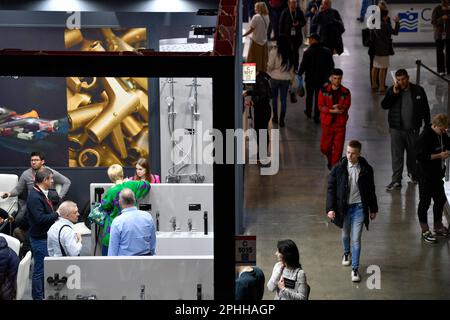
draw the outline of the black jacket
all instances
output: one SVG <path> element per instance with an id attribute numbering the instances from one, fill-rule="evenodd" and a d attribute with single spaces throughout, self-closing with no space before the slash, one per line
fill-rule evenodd
<path id="1" fill-rule="evenodd" d="M 4 219 L 8 219 L 9 215 L 7 211 L 1 208 L 0 209 L 0 218 Z"/>
<path id="2" fill-rule="evenodd" d="M 264 294 L 265 284 L 265 278 L 264 274 L 261 269 L 257 267 L 253 267 L 253 270 L 250 272 L 244 272 L 236 279 L 235 284 L 235 299 L 238 300 L 253 301 L 257 301 L 262 300 Z"/>
<path id="3" fill-rule="evenodd" d="M 255 110 L 263 108 L 269 106 L 270 109 L 271 92 L 270 81 L 271 77 L 267 73 L 263 72 L 259 72 L 256 77 L 255 83 L 252 89 L 247 91 L 247 95 L 252 97 L 252 99 Z"/>
<path id="4" fill-rule="evenodd" d="M 370 30 L 371 34 L 371 39 L 375 55 L 380 56 L 384 56 L 393 55 L 394 53 L 392 39 L 392 35 L 398 35 L 399 30 L 400 26 L 399 22 L 396 22 L 393 29 L 390 18 L 388 16 L 387 21 L 382 20 L 381 22 L 380 29 Z"/>
<path id="5" fill-rule="evenodd" d="M 0 235 L 0 300 L 11 300 L 15 298 L 16 292 L 16 281 L 19 262 L 19 259 L 17 255 L 12 249 L 8 247 L 8 243 L 4 237 Z"/>
<path id="6" fill-rule="evenodd" d="M 47 239 L 47 232 L 51 226 L 58 218 L 58 214 L 54 212 L 53 208 L 50 204 L 50 201 L 46 197 L 43 192 L 35 187 L 31 191 L 28 196 L 27 200 L 27 204 L 28 214 L 27 216 L 30 227 L 29 232 L 30 237 L 37 239 Z"/>
<path id="7" fill-rule="evenodd" d="M 302 44 L 303 42 L 303 34 L 301 29 L 306 25 L 306 20 L 302 10 L 297 7 L 294 14 L 291 15 L 289 8 L 286 8 L 282 13 L 280 17 L 279 27 L 279 31 L 280 35 L 284 35 L 288 37 L 291 41 Z M 291 30 L 293 26 L 294 21 L 299 23 L 295 28 L 295 36 L 291 36 Z"/>
<path id="8" fill-rule="evenodd" d="M 430 123 L 430 110 L 426 94 L 424 90 L 421 86 L 410 83 L 410 91 L 412 96 L 413 104 L 413 130 L 418 130 L 422 127 L 422 122 L 426 125 Z M 388 89 L 388 90 L 384 98 L 381 103 L 382 108 L 389 110 L 388 117 L 389 127 L 395 129 L 403 129 L 402 125 L 401 112 L 401 92 L 397 94 L 393 93 L 393 86 Z"/>
<path id="9" fill-rule="evenodd" d="M 450 149 L 450 139 L 447 134 L 442 134 L 442 149 L 440 139 L 438 135 L 431 127 L 431 125 L 426 125 L 420 135 L 417 144 L 417 154 L 418 166 L 417 166 L 419 178 L 431 181 L 438 181 L 443 179 L 445 175 L 445 167 L 442 167 L 442 159 L 437 159 L 431 160 L 431 154 L 437 154 Z"/>
<path id="10" fill-rule="evenodd" d="M 338 11 L 334 9 L 330 8 L 328 10 L 321 12 L 317 12 L 313 18 L 311 22 L 311 33 L 318 33 L 320 36 L 320 41 L 325 47 L 329 48 L 332 52 L 336 51 L 339 55 L 343 53 L 343 45 L 342 34 L 346 31 L 341 17 Z"/>
<path id="11" fill-rule="evenodd" d="M 335 218 L 333 221 L 337 226 L 341 228 L 343 227 L 344 215 L 346 214 L 348 207 L 348 200 L 350 189 L 348 178 L 348 169 L 347 171 L 348 161 L 344 156 L 339 163 L 332 169 L 328 179 L 328 187 L 326 207 L 326 212 L 335 211 Z M 359 157 L 359 162 L 361 170 L 358 180 L 358 185 L 361 197 L 364 213 L 364 222 L 367 229 L 370 221 L 369 214 L 378 212 L 377 198 L 375 192 L 374 176 L 373 169 L 363 157 Z"/>
<path id="12" fill-rule="evenodd" d="M 304 53 L 298 72 L 299 76 L 305 73 L 305 82 L 312 84 L 317 87 L 322 87 L 324 83 L 328 80 L 330 74 L 334 67 L 334 63 L 332 55 L 329 49 L 324 47 L 320 44 L 316 43 L 311 45 Z"/>

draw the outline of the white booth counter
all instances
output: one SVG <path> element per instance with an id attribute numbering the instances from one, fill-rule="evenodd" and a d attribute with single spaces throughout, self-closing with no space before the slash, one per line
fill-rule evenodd
<path id="1" fill-rule="evenodd" d="M 151 214 L 156 228 L 156 255 L 213 255 L 214 239 L 214 235 L 213 228 L 214 224 L 213 203 L 213 184 L 166 184 L 152 184 L 149 195 L 138 201 L 138 206 L 143 205 L 147 207 L 145 210 Z M 102 236 L 101 231 L 95 224 L 91 224 L 91 254 L 99 256 L 102 252 L 101 245 Z M 91 203 L 95 202 L 95 190 L 99 188 L 103 189 L 103 196 L 113 183 L 92 183 L 90 186 L 90 195 Z M 99 240 L 96 244 L 97 237 Z"/>
<path id="2" fill-rule="evenodd" d="M 214 274 L 213 270 L 214 260 L 212 256 L 149 256 L 142 257 L 46 257 L 44 261 L 44 284 L 45 296 L 47 300 L 212 300 L 214 296 L 213 279 Z"/>
<path id="3" fill-rule="evenodd" d="M 159 231 L 165 232 L 178 231 L 191 231 L 192 229 L 198 232 L 205 232 L 205 224 L 208 233 L 213 231 L 214 222 L 213 201 L 213 184 L 207 183 L 192 184 L 162 183 L 160 184 L 152 184 L 151 189 L 148 195 L 142 199 L 138 201 L 138 205 L 145 204 L 149 204 L 150 208 L 144 211 L 149 211 L 152 215 L 154 222 L 159 225 Z M 105 194 L 108 189 L 114 185 L 111 183 L 90 183 L 90 198 L 91 204 L 95 202 L 95 188 L 103 188 Z"/>
<path id="4" fill-rule="evenodd" d="M 180 255 L 214 255 L 214 236 L 212 232 L 207 235 L 201 232 L 157 232 L 156 236 L 157 240 L 156 245 L 156 255 L 163 255 L 167 256 Z"/>

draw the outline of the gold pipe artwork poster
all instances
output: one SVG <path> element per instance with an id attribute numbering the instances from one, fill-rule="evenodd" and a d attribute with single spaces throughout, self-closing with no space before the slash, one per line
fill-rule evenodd
<path id="1" fill-rule="evenodd" d="M 67 137 L 69 145 L 68 154 L 69 167 L 105 167 L 115 163 L 125 166 L 134 166 L 139 157 L 149 158 L 148 97 L 148 79 L 132 77 L 67 77 L 66 82 L 68 133 Z M 102 28 L 100 29 L 66 29 L 64 37 L 66 49 L 82 51 L 132 51 L 147 47 L 146 28 L 118 29 Z"/>

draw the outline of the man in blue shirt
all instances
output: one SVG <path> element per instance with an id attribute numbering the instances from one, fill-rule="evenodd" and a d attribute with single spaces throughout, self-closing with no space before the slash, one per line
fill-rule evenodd
<path id="1" fill-rule="evenodd" d="M 154 255 L 156 246 L 156 235 L 155 228 L 152 217 L 148 212 L 138 210 L 135 205 L 136 201 L 132 189 L 126 188 L 120 192 L 119 199 L 119 204 L 122 209 L 121 214 L 113 222 L 111 226 L 110 237 L 110 242 L 108 250 L 108 256 L 131 256 Z"/>

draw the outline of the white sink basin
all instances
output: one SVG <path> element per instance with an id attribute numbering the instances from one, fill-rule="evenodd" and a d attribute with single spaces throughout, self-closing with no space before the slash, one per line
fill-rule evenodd
<path id="1" fill-rule="evenodd" d="M 205 236 L 203 232 L 156 232 L 157 241 L 156 250 L 156 255 L 213 255 L 213 246 L 214 236 L 212 232 Z"/>

